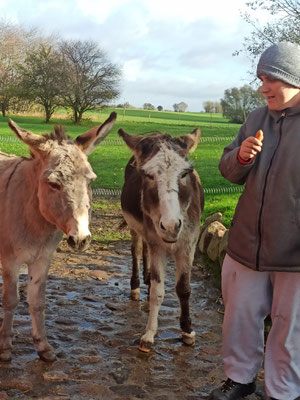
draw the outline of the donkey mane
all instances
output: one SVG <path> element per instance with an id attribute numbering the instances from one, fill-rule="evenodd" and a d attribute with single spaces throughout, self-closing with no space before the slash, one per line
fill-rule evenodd
<path id="1" fill-rule="evenodd" d="M 72 142 L 73 142 L 73 139 L 65 133 L 65 128 L 61 125 L 55 125 L 54 130 L 54 132 L 52 132 L 49 134 L 45 134 L 42 136 L 46 139 L 44 140 L 51 140 L 56 141 L 60 144 L 62 144 L 63 141 Z"/>
<path id="2" fill-rule="evenodd" d="M 49 140 L 50 141 L 56 141 L 60 146 L 63 142 L 72 143 L 74 142 L 74 139 L 67 135 L 66 136 L 65 129 L 62 125 L 56 125 L 54 126 L 54 130 L 53 132 L 41 135 L 44 139 L 45 142 Z M 36 157 L 34 153 L 31 150 L 30 152 L 30 159 L 34 159 Z"/>
<path id="3" fill-rule="evenodd" d="M 146 159 L 148 156 L 156 154 L 160 148 L 163 141 L 168 147 L 178 151 L 187 149 L 187 145 L 181 140 L 179 138 L 173 137 L 167 133 L 162 133 L 158 131 L 152 132 L 143 136 L 139 142 L 139 145 L 144 158 Z"/>

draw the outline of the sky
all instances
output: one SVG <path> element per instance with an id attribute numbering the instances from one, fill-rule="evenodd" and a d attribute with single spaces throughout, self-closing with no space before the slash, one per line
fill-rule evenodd
<path id="1" fill-rule="evenodd" d="M 173 104 L 183 102 L 188 105 L 187 111 L 194 112 L 203 111 L 203 102 L 208 101 L 219 101 L 224 95 L 224 91 L 233 87 L 239 87 L 250 83 L 251 60 L 245 55 L 233 56 L 234 51 L 242 49 L 244 38 L 250 35 L 253 28 L 242 19 L 241 14 L 246 8 L 245 4 L 247 0 L 183 0 L 4 0 L 0 0 L 0 18 L 10 22 L 19 24 L 24 27 L 38 27 L 44 35 L 57 34 L 65 39 L 94 40 L 104 50 L 109 60 L 121 69 L 122 75 L 119 98 L 115 100 L 115 104 L 128 102 L 135 107 L 143 108 L 144 103 L 150 103 L 156 107 L 162 106 L 164 110 L 173 110 Z"/>

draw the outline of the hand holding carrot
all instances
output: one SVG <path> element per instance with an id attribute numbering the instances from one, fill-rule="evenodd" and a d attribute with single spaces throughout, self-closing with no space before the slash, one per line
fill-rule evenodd
<path id="1" fill-rule="evenodd" d="M 252 159 L 261 151 L 262 147 L 263 136 L 263 132 L 264 131 L 260 130 L 256 133 L 256 136 L 251 136 L 244 140 L 241 145 L 239 153 L 239 157 L 244 161 L 248 161 Z"/>

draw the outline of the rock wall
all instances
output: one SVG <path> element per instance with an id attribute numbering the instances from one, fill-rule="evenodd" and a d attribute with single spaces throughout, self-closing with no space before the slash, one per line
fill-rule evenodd
<path id="1" fill-rule="evenodd" d="M 212 261 L 220 263 L 219 264 L 221 268 L 223 262 L 226 252 L 228 236 L 228 230 L 222 223 L 222 215 L 219 211 L 218 213 L 213 214 L 206 219 L 202 225 L 199 237 L 199 242 L 198 246 L 201 253 L 207 255 Z"/>

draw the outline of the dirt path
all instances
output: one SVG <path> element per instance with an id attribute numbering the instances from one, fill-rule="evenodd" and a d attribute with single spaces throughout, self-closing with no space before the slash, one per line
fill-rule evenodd
<path id="1" fill-rule="evenodd" d="M 174 265 L 169 266 L 166 281 L 166 295 L 160 312 L 158 333 L 152 351 L 147 354 L 138 351 L 137 346 L 146 324 L 148 313 L 147 290 L 143 285 L 139 303 L 129 299 L 130 261 L 130 242 L 125 240 L 109 242 L 105 245 L 95 241 L 86 253 L 71 252 L 63 242 L 55 255 L 48 280 L 46 296 L 47 300 L 46 323 L 49 341 L 54 346 L 58 360 L 50 364 L 40 361 L 33 346 L 30 332 L 31 326 L 26 299 L 26 270 L 20 275 L 20 290 L 21 300 L 15 316 L 13 360 L 9 363 L 0 363 L 0 399 L 37 399 L 42 400 L 75 399 L 131 400 L 140 399 L 163 400 L 186 400 L 203 399 L 224 378 L 220 356 L 222 314 L 217 310 L 221 307 L 218 301 L 220 293 L 213 285 L 209 277 L 197 261 L 194 266 L 192 276 L 191 314 L 197 337 L 195 347 L 184 346 L 180 340 L 178 301 L 174 289 Z M 119 215 L 100 212 L 93 215 L 92 229 L 118 229 Z M 260 388 L 256 395 L 249 396 L 250 400 L 265 398 Z"/>

